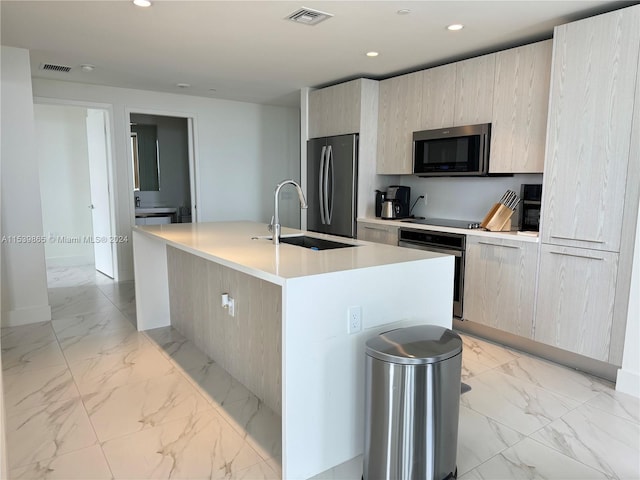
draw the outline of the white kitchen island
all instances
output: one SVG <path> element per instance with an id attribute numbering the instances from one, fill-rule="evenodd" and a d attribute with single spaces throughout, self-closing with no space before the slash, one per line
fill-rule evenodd
<path id="1" fill-rule="evenodd" d="M 453 260 L 451 256 L 305 232 L 309 236 L 353 244 L 353 247 L 317 251 L 288 244 L 273 245 L 267 238 L 266 225 L 249 222 L 226 222 L 158 225 L 134 228 L 133 238 L 138 331 L 172 325 L 282 416 L 282 459 L 283 479 L 306 479 L 362 454 L 364 447 L 364 344 L 368 338 L 391 329 L 414 324 L 429 324 L 452 328 Z M 361 311 L 362 330 L 349 334 L 349 311 Z M 234 299 L 234 316 L 221 303 L 223 293 Z M 302 234 L 298 230 L 283 229 L 283 235 Z"/>

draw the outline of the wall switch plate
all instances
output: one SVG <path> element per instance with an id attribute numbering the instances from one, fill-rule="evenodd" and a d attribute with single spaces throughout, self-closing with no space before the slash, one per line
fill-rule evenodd
<path id="1" fill-rule="evenodd" d="M 233 317 L 235 316 L 235 300 L 226 293 L 221 294 L 221 306 L 226 309 L 227 309 L 229 315 Z"/>
<path id="2" fill-rule="evenodd" d="M 348 308 L 348 333 L 351 334 L 358 332 L 362 330 L 362 311 L 360 306 L 353 306 Z"/>

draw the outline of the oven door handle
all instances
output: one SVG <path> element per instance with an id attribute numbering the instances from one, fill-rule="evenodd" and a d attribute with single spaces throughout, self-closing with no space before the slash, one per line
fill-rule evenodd
<path id="1" fill-rule="evenodd" d="M 454 250 L 424 245 L 424 244 L 408 242 L 404 241 L 399 241 L 398 246 L 400 247 L 404 247 L 427 251 L 452 255 L 458 257 L 462 257 L 463 252 L 459 250 Z"/>

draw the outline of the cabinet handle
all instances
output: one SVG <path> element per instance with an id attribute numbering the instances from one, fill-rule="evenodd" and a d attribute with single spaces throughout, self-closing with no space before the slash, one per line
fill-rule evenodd
<path id="1" fill-rule="evenodd" d="M 508 245 L 494 244 L 492 243 L 479 241 L 478 243 L 484 245 L 492 246 L 497 247 L 502 247 L 506 248 L 517 249 L 519 250 L 523 247 L 517 246 Z"/>
<path id="2" fill-rule="evenodd" d="M 582 258 L 586 259 L 603 261 L 604 259 L 605 258 L 599 257 L 594 257 L 583 255 L 564 253 L 565 252 L 550 251 L 551 254 L 574 257 L 578 258 Z"/>
<path id="3" fill-rule="evenodd" d="M 379 228 L 367 226 L 364 226 L 365 229 L 380 231 L 388 232 L 390 231 L 384 228 Z"/>
<path id="4" fill-rule="evenodd" d="M 555 235 L 551 235 L 551 238 L 561 239 L 564 240 L 568 240 L 581 241 L 585 242 L 601 244 L 605 243 L 604 241 L 596 240 L 582 239 L 573 237 L 559 236 Z"/>

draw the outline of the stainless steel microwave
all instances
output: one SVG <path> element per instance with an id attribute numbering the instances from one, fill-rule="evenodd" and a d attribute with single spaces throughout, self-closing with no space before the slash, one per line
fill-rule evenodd
<path id="1" fill-rule="evenodd" d="M 480 124 L 464 126 L 413 132 L 413 174 L 420 176 L 484 176 L 489 174 L 489 153 L 491 124 Z"/>

